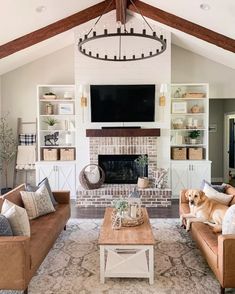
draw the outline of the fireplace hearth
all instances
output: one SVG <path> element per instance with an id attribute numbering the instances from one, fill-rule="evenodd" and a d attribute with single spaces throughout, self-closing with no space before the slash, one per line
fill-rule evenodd
<path id="1" fill-rule="evenodd" d="M 131 155 L 123 154 L 121 155 L 98 155 L 98 164 L 101 166 L 105 173 L 105 183 L 110 184 L 136 184 L 139 176 L 143 176 L 142 173 L 143 173 L 142 168 L 137 165 L 135 161 L 140 155 L 141 154 L 137 154 Z M 147 167 L 146 165 L 144 173 L 145 172 L 144 176 L 148 177 L 148 165 Z"/>

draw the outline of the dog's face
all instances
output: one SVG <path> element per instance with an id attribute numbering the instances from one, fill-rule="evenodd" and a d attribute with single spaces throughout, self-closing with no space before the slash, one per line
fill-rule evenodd
<path id="1" fill-rule="evenodd" d="M 194 189 L 191 189 L 187 191 L 185 195 L 186 195 L 186 199 L 188 200 L 190 205 L 197 206 L 205 200 L 205 195 L 203 191 Z"/>

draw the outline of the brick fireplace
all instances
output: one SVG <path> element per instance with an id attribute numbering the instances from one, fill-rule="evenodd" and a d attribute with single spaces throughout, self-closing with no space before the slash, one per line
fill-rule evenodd
<path id="1" fill-rule="evenodd" d="M 157 138 L 160 134 L 160 129 L 145 129 L 129 130 L 125 130 L 114 129 L 112 130 L 87 130 L 87 135 L 89 138 L 89 144 L 90 164 L 98 164 L 98 155 L 137 155 L 146 154 L 148 157 L 148 168 L 147 173 L 151 183 L 149 188 L 139 190 L 142 202 L 145 206 L 154 207 L 166 207 L 171 205 L 171 189 L 158 189 L 154 187 L 154 175 L 157 168 Z M 78 189 L 77 198 L 77 205 L 81 207 L 102 207 L 111 205 L 112 201 L 120 197 L 128 197 L 129 193 L 133 190 L 136 185 L 134 184 L 129 184 L 122 183 L 118 184 L 104 184 L 101 189 L 91 190 L 85 190 L 81 188 Z"/>

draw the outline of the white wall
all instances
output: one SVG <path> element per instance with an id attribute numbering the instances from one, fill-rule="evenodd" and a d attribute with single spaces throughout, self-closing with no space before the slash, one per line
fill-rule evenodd
<path id="1" fill-rule="evenodd" d="M 210 98 L 235 98 L 235 85 L 234 81 L 235 77 L 235 70 L 215 62 L 174 45 L 172 45 L 172 62 L 171 66 L 172 72 L 172 83 L 209 83 Z"/>
<path id="2" fill-rule="evenodd" d="M 36 88 L 38 84 L 74 84 L 74 46 L 70 46 L 61 50 L 32 62 L 1 76 L 1 85 L 2 107 L 2 113 L 6 113 L 9 112 L 9 118 L 10 124 L 16 131 L 16 126 L 17 118 L 20 117 L 25 121 L 32 121 L 36 120 L 36 112 L 37 108 L 36 99 Z"/>
<path id="3" fill-rule="evenodd" d="M 89 84 L 156 84 L 156 107 L 157 111 L 156 116 L 156 121 L 153 123 L 129 123 L 129 125 L 135 125 L 144 127 L 157 128 L 161 128 L 161 136 L 158 140 L 158 167 L 169 167 L 170 155 L 170 143 L 169 126 L 170 128 L 169 111 L 170 107 L 169 103 L 169 99 L 164 111 L 160 111 L 158 104 L 158 87 L 160 83 L 166 83 L 170 84 L 171 70 L 171 46 L 167 45 L 167 50 L 162 54 L 154 58 L 139 61 L 125 62 L 115 62 L 101 61 L 89 58 L 83 55 L 77 51 L 77 45 L 75 44 L 76 51 L 75 56 L 75 81 L 77 86 L 80 84 L 86 85 L 88 96 L 89 99 Z M 85 115 L 85 123 L 80 118 L 79 125 L 78 160 L 79 170 L 85 165 L 89 163 L 89 142 L 85 135 L 85 130 L 91 128 L 100 128 L 104 125 L 112 126 L 115 125 L 123 125 L 120 123 L 113 124 L 109 123 L 104 124 L 90 123 L 90 107 L 88 106 Z M 126 54 L 136 52 L 140 49 L 148 53 L 149 45 L 143 40 L 142 42 L 134 40 L 126 46 L 125 50 Z M 111 49 L 117 54 L 116 44 L 114 40 L 111 40 L 110 43 L 96 43 L 93 49 L 106 47 Z M 102 19 L 102 24 L 98 24 L 103 30 L 103 24 L 108 23 L 114 23 L 115 16 L 115 12 L 111 12 Z M 75 32 L 76 42 L 77 43 L 79 36 L 90 28 L 94 21 L 82 26 Z M 142 21 L 135 19 L 131 21 L 136 31 L 142 28 Z M 165 32 L 164 34 L 167 39 L 167 43 L 171 44 L 171 38 L 170 33 Z M 109 49 L 104 49 L 102 53 L 109 52 Z M 108 27 L 108 30 L 115 29 Z M 80 110 L 80 116 L 81 118 L 81 108 Z"/>

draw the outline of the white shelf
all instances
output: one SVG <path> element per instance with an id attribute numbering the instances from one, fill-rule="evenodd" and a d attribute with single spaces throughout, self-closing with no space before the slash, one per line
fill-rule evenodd
<path id="1" fill-rule="evenodd" d="M 171 145 L 171 147 L 203 147 L 207 145 L 204 144 L 173 144 L 175 145 Z"/>
<path id="2" fill-rule="evenodd" d="M 202 100 L 206 101 L 206 97 L 198 98 L 185 98 L 183 97 L 179 98 L 175 98 L 173 97 L 170 99 L 179 101 L 182 100 L 195 100 L 204 101 Z"/>
<path id="3" fill-rule="evenodd" d="M 194 131 L 206 131 L 206 129 L 204 128 L 191 129 L 187 129 L 185 128 L 183 129 L 171 129 L 171 131 L 191 131 L 189 132 Z"/>
<path id="4" fill-rule="evenodd" d="M 183 113 L 182 114 L 180 113 L 175 114 L 177 113 L 171 113 L 172 116 L 201 116 L 207 114 L 204 112 L 202 113 Z"/>
<path id="5" fill-rule="evenodd" d="M 57 146 L 49 145 L 41 145 L 40 148 L 64 148 L 62 149 L 69 148 L 75 148 L 75 146 L 73 145 L 58 145 L 60 146 L 56 145 Z"/>
<path id="6" fill-rule="evenodd" d="M 43 114 L 38 115 L 41 117 L 59 117 L 57 116 L 65 117 L 69 116 L 70 117 L 75 117 L 75 114 L 53 114 L 49 115 Z"/>
<path id="7" fill-rule="evenodd" d="M 65 130 L 59 129 L 61 130 L 57 129 L 52 129 L 54 130 L 40 130 L 40 132 L 46 132 L 44 133 L 51 132 L 76 132 L 76 130 L 71 130 L 67 129 L 69 130 Z"/>
<path id="8" fill-rule="evenodd" d="M 76 100 L 74 99 L 41 99 L 38 101 L 43 102 L 73 102 Z"/>

